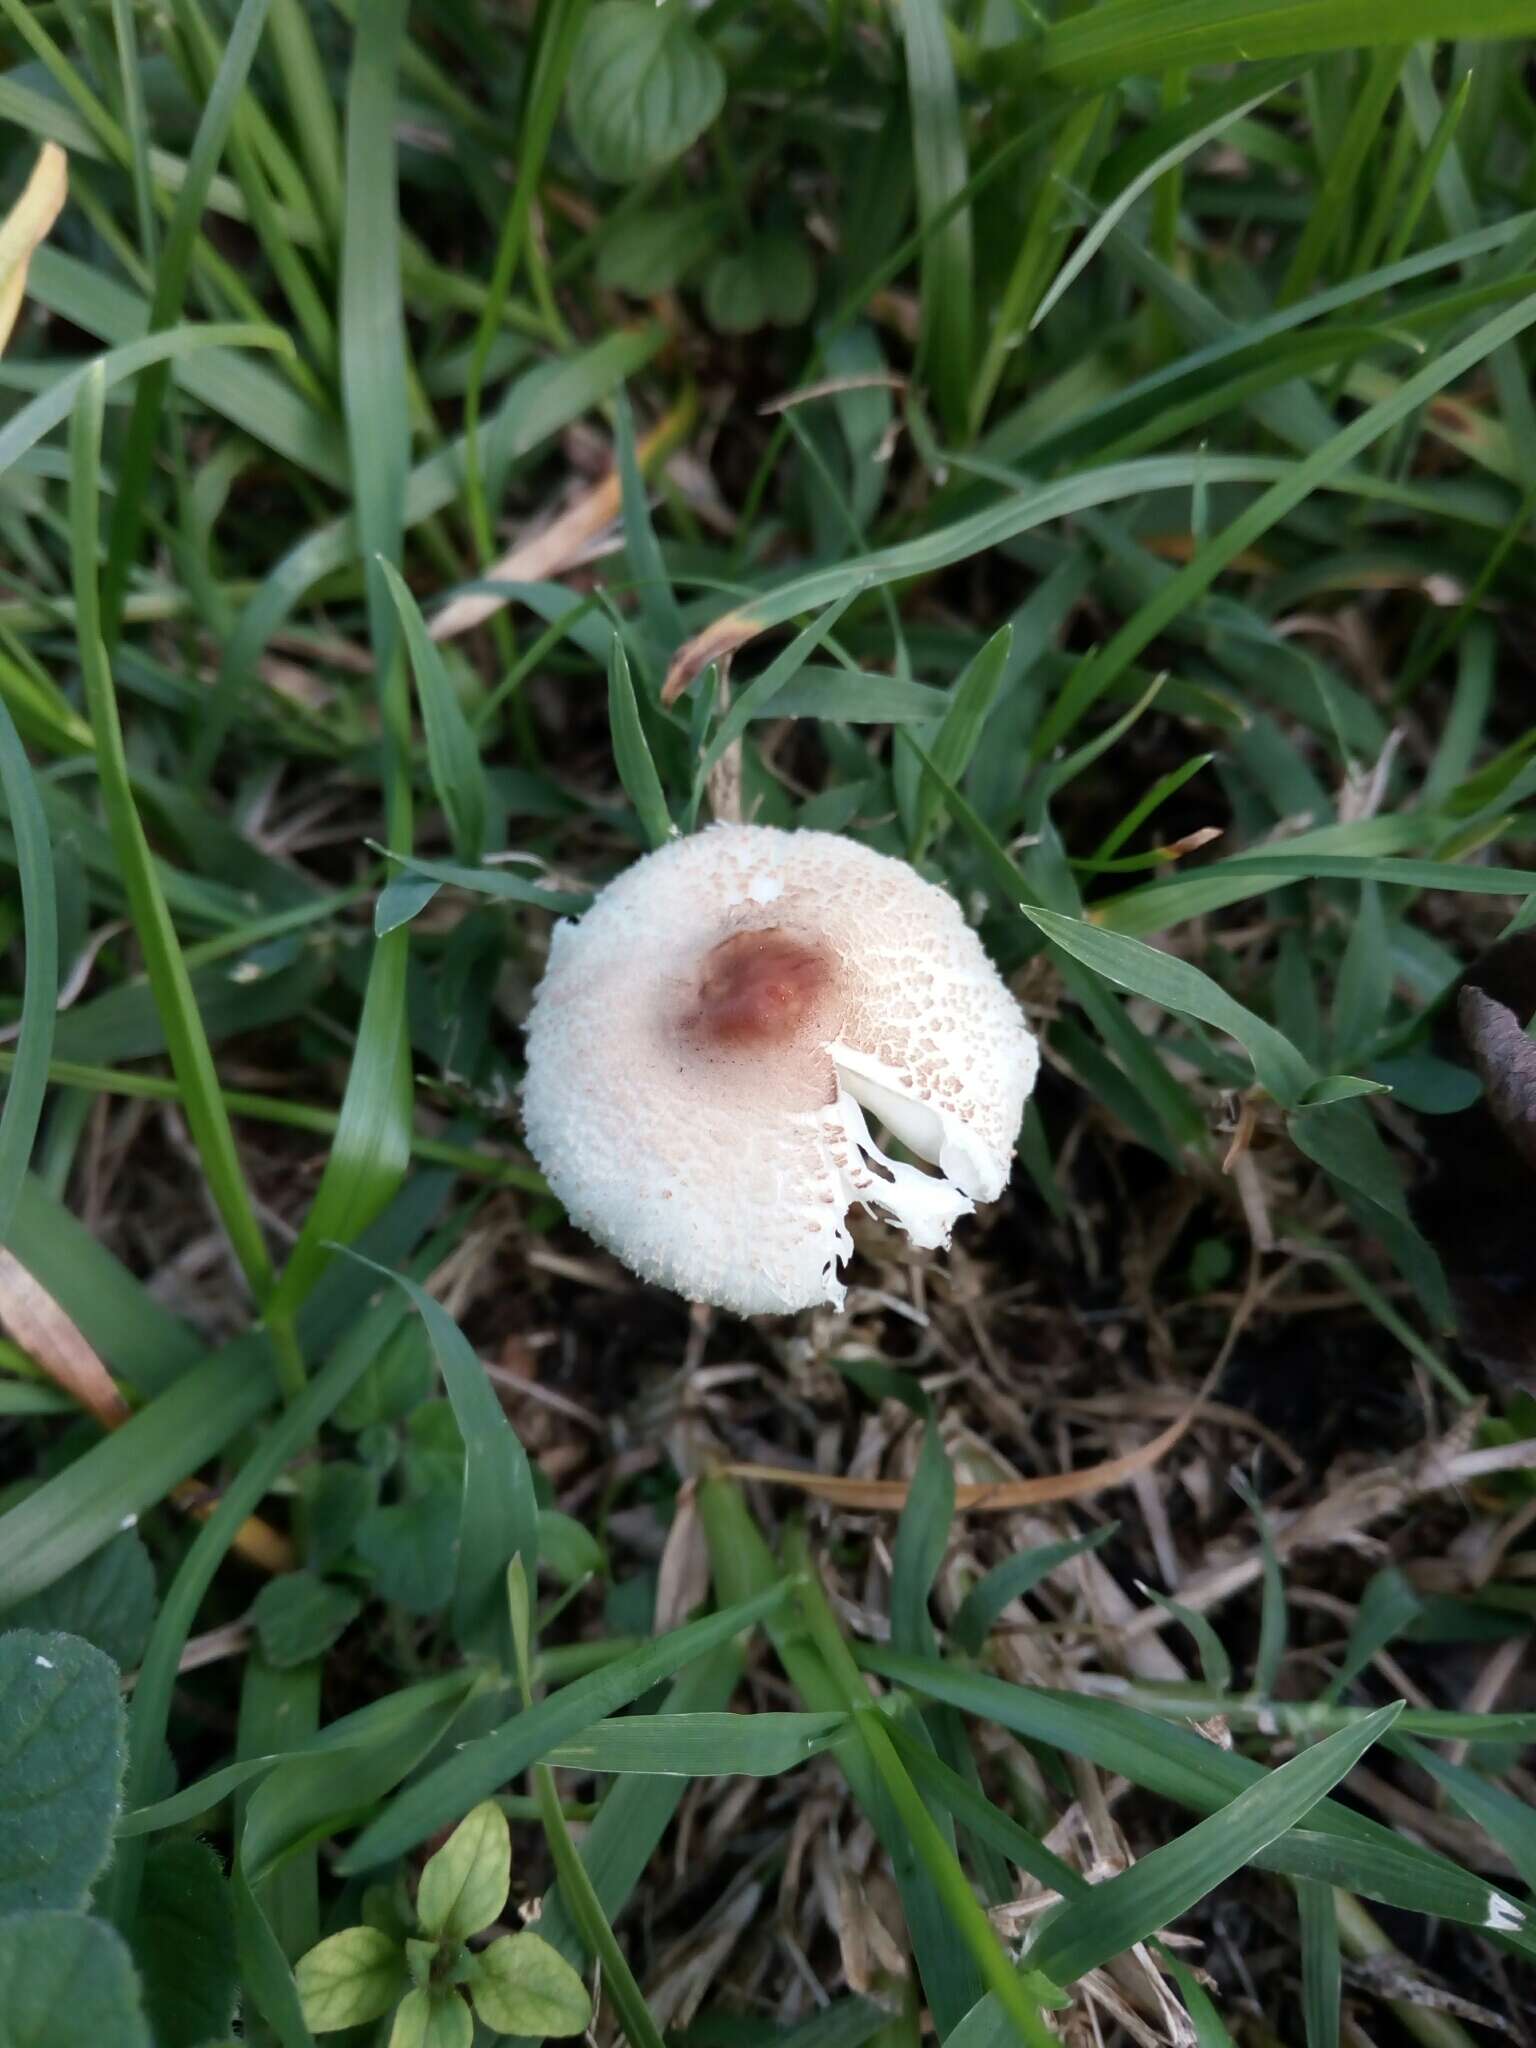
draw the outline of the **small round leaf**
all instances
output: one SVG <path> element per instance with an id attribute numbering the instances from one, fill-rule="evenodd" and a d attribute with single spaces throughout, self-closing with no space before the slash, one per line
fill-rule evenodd
<path id="1" fill-rule="evenodd" d="M 500 2032 L 529 2036 L 571 2036 L 583 2033 L 591 2020 L 591 2002 L 581 1976 L 546 1940 L 528 1931 L 498 1938 L 481 1953 L 470 1989 L 477 2014 L 486 2025 Z"/>
<path id="2" fill-rule="evenodd" d="M 455 1991 L 418 1989 L 411 1991 L 400 2005 L 389 2040 L 389 2048 L 472 2048 L 474 2024 L 468 2008 Z"/>
<path id="3" fill-rule="evenodd" d="M 300 1958 L 294 1973 L 305 2021 L 313 2032 L 333 2031 L 379 2019 L 402 1994 L 408 1983 L 403 1955 L 399 1945 L 375 1928 L 360 1925 L 327 1938 Z"/>
<path id="4" fill-rule="evenodd" d="M 423 1933 L 439 1941 L 462 1941 L 495 1921 L 506 1903 L 510 1882 L 510 1838 L 507 1820 L 494 1801 L 487 1800 L 473 1808 L 423 1868 L 417 1896 L 418 1920 Z"/>
<path id="5" fill-rule="evenodd" d="M 290 1669 L 324 1655 L 360 1612 L 362 1603 L 355 1594 L 306 1569 L 288 1573 L 270 1581 L 258 1594 L 250 1614 L 266 1662 L 274 1669 Z"/>

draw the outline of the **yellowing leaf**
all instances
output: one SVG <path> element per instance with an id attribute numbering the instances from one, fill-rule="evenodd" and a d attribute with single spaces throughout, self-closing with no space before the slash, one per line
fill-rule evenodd
<path id="1" fill-rule="evenodd" d="M 0 352 L 6 345 L 22 303 L 31 255 L 51 231 L 67 197 L 67 157 L 60 145 L 50 142 L 44 144 L 26 186 L 0 227 Z"/>

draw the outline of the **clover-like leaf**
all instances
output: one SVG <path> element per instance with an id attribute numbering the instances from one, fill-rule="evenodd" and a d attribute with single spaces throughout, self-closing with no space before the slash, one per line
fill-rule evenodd
<path id="1" fill-rule="evenodd" d="M 597 176 L 616 182 L 631 182 L 667 164 L 689 147 L 717 117 L 725 96 L 725 76 L 718 61 L 676 3 L 658 7 L 641 0 L 598 0 L 587 20 L 572 64 L 567 105 L 577 145 Z"/>
<path id="2" fill-rule="evenodd" d="M 361 1611 L 362 1602 L 354 1594 L 306 1569 L 276 1577 L 260 1590 L 250 1614 L 265 1660 L 275 1669 L 289 1669 L 323 1655 Z"/>
<path id="3" fill-rule="evenodd" d="M 806 244 L 791 231 L 775 230 L 756 236 L 740 250 L 719 256 L 704 278 L 704 307 L 712 325 L 722 333 L 750 333 L 767 325 L 792 326 L 807 318 L 815 299 L 815 270 Z"/>
<path id="4" fill-rule="evenodd" d="M 421 1932 L 439 1941 L 462 1941 L 495 1921 L 506 1903 L 510 1882 L 510 1836 L 506 1818 L 494 1801 L 487 1800 L 473 1808 L 423 1868 L 416 1901 Z"/>
<path id="5" fill-rule="evenodd" d="M 408 1988 L 408 1977 L 402 1948 L 387 1935 L 372 1927 L 357 1926 L 326 1938 L 298 1961 L 294 1973 L 306 2025 L 316 2034 L 358 2025 L 381 2017 Z"/>
<path id="6" fill-rule="evenodd" d="M 591 2000 L 581 1976 L 549 1943 L 531 1931 L 499 1937 L 479 1955 L 469 1989 L 478 2016 L 488 2026 L 500 2032 L 528 2036 L 564 2037 L 582 2033 L 591 2021 Z"/>

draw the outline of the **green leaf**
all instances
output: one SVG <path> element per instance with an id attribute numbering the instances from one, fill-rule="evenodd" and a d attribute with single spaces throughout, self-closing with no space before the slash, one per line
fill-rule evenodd
<path id="1" fill-rule="evenodd" d="M 678 6 L 655 7 L 642 0 L 599 0 L 587 19 L 571 68 L 567 102 L 572 129 L 579 148 L 596 175 L 618 184 L 633 181 L 663 167 L 687 149 L 717 117 L 725 98 L 725 78 L 722 67 Z"/>
<path id="2" fill-rule="evenodd" d="M 440 650 L 429 637 L 414 598 L 395 566 L 381 556 L 375 558 L 375 572 L 383 576 L 402 627 L 414 675 L 425 729 L 429 767 L 434 789 L 449 823 L 457 859 L 470 864 L 479 863 L 485 851 L 488 805 L 485 776 L 476 740 L 450 680 Z"/>
<path id="3" fill-rule="evenodd" d="M 0 1636 L 0 1915 L 44 1907 L 73 1908 L 83 1905 L 109 1854 L 123 1769 L 124 1717 L 116 1669 L 102 1652 L 68 1635 L 19 1629 Z"/>
<path id="4" fill-rule="evenodd" d="M 19 1912 L 0 1920 L 0 2041 L 22 2048 L 81 2048 L 81 2043 L 111 2044 L 111 2048 L 153 2048 L 128 1950 L 116 1932 L 102 1920 L 62 1911 Z"/>
<path id="5" fill-rule="evenodd" d="M 507 1819 L 495 1801 L 487 1800 L 473 1808 L 423 1868 L 417 1898 L 418 1920 L 423 1933 L 436 1941 L 463 1942 L 497 1920 L 505 1907 L 510 1885 L 511 1847 Z"/>
<path id="6" fill-rule="evenodd" d="M 591 2021 L 591 2001 L 581 1977 L 563 1957 L 536 1933 L 526 1931 L 497 1938 L 480 1955 L 468 1988 L 477 2014 L 486 2025 L 505 2034 L 563 2037 L 583 2033 Z"/>
<path id="7" fill-rule="evenodd" d="M 14 1606 L 7 1615 L 7 1627 L 57 1630 L 91 1643 L 124 1670 L 130 1669 L 139 1661 L 154 1618 L 156 1599 L 155 1573 L 146 1547 L 135 1531 L 125 1529 L 50 1585 Z"/>
<path id="8" fill-rule="evenodd" d="M 1090 1899 L 1068 1904 L 1042 1932 L 1028 1959 L 1056 1982 L 1069 1983 L 1165 1927 L 1303 1819 L 1389 1729 L 1403 1707 L 1399 1701 L 1330 1736 L 1271 1773 L 1182 1836 L 1142 1857 L 1131 1869 L 1094 1887 Z"/>
<path id="9" fill-rule="evenodd" d="M 345 1588 L 323 1580 L 313 1570 L 301 1570 L 273 1579 L 261 1589 L 249 1614 L 266 1661 L 276 1669 L 288 1669 L 311 1661 L 327 1652 L 361 1611 L 362 1601 Z"/>
<path id="10" fill-rule="evenodd" d="M 196 2048 L 229 2030 L 234 2016 L 238 1979 L 235 1924 L 227 1883 L 218 1857 L 205 1844 L 188 1838 L 155 1844 L 146 1857 L 131 1947 L 143 1981 L 144 2002 L 158 2048 Z"/>
<path id="11" fill-rule="evenodd" d="M 654 849 L 676 834 L 662 786 L 642 725 L 628 661 L 620 636 L 615 631 L 610 644 L 608 671 L 608 710 L 614 758 L 622 784 L 636 810 L 650 847 Z"/>
<path id="12" fill-rule="evenodd" d="M 319 1943 L 300 1959 L 293 1970 L 306 2024 L 317 2033 L 363 2024 L 382 2016 L 406 1992 L 408 1981 L 403 1950 L 393 1939 L 371 1927 L 357 1926 L 334 1935 Z"/>

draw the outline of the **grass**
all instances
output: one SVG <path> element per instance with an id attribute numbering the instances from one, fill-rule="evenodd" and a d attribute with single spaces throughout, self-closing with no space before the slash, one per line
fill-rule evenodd
<path id="1" fill-rule="evenodd" d="M 1535 1431 L 1528 1113 L 1455 1029 L 1463 975 L 1529 1019 L 1536 1008 L 1536 726 L 1528 636 L 1536 475 L 1536 125 L 1529 0 L 1145 0 L 876 8 L 312 0 L 0 0 L 0 216 L 49 142 L 67 151 L 70 199 L 40 247 L 0 231 L 0 307 L 26 282 L 0 380 L 0 1802 L 0 1913 L 69 1916 L 4 1935 L 32 1970 L 78 1952 L 77 1999 L 0 1984 L 0 2038 L 40 1999 L 47 2048 L 104 2039 L 89 1993 L 133 2048 L 312 2041 L 293 1966 L 322 1939 L 366 1921 L 388 1996 L 337 2039 L 466 2043 L 475 1958 L 416 1939 L 422 1994 L 391 2020 L 423 1860 L 491 1798 L 512 1823 L 512 1903 L 596 1993 L 595 2038 L 683 2048 L 1402 2042 L 1444 2048 L 1528 2034 L 1536 2001 L 1530 1467 Z M 845 1311 L 744 1324 L 645 1290 L 570 1228 L 518 1142 L 521 1025 L 553 922 L 669 833 L 728 815 L 849 833 L 943 881 L 968 908 L 1043 1041 L 1013 1187 L 937 1258 L 861 1222 Z M 6 1853 L 47 1772 L 17 1755 L 19 1687 L 47 1648 L 25 1629 L 83 1637 L 63 1659 L 124 1779 L 112 1813 L 61 1807 L 33 1840 L 101 1841 L 91 1888 L 53 1861 L 20 1892 Z"/>

